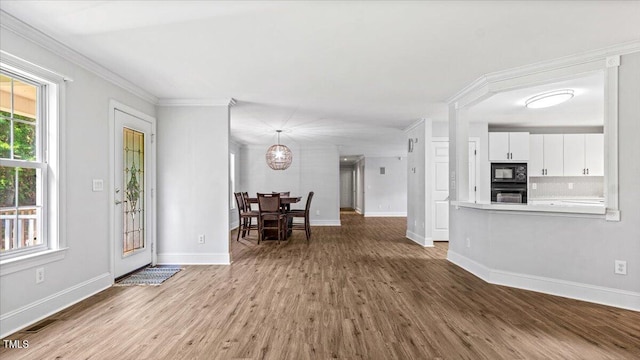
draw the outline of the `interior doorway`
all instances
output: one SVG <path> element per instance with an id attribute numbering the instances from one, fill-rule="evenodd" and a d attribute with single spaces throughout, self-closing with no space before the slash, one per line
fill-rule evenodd
<path id="1" fill-rule="evenodd" d="M 355 174 L 355 170 L 353 166 L 346 167 L 341 165 L 340 170 L 340 209 L 354 209 L 355 207 L 354 200 L 355 202 Z"/>

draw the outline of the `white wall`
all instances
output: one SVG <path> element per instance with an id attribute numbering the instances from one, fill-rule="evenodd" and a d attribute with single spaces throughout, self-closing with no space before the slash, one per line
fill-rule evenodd
<path id="1" fill-rule="evenodd" d="M 265 160 L 265 152 L 269 145 L 250 145 L 241 147 L 240 172 L 240 191 L 246 191 L 252 196 L 259 192 L 288 191 L 293 195 L 303 196 L 302 202 L 292 207 L 303 208 L 309 191 L 315 191 L 311 206 L 311 224 L 316 226 L 321 225 L 340 225 L 339 208 L 339 154 L 336 146 L 313 146 L 301 147 L 289 146 L 293 154 L 293 163 L 287 170 L 277 171 L 269 168 Z"/>
<path id="2" fill-rule="evenodd" d="M 407 226 L 406 237 L 414 241 L 423 246 L 432 246 L 433 243 L 430 237 L 427 241 L 426 226 L 427 216 L 426 209 L 427 199 L 425 178 L 426 174 L 426 161 L 425 157 L 426 129 L 425 121 L 421 120 L 407 130 L 407 139 L 413 139 L 418 141 L 414 143 L 413 152 L 408 152 L 407 161 Z"/>
<path id="3" fill-rule="evenodd" d="M 640 52 L 622 56 L 619 71 L 619 181 L 621 222 L 609 222 L 601 218 L 589 218 L 566 215 L 525 214 L 512 212 L 495 212 L 464 208 L 452 208 L 449 259 L 464 266 L 488 281 L 633 309 L 640 310 L 640 171 L 639 153 L 640 115 Z M 614 275 L 614 260 L 626 260 L 628 265 L 628 275 Z M 452 124 L 451 135 L 455 134 L 456 127 Z M 470 247 L 466 246 L 466 238 L 470 238 Z"/>
<path id="4" fill-rule="evenodd" d="M 168 264 L 230 264 L 229 251 L 229 128 L 229 106 L 175 106 L 177 107 L 159 107 L 157 132 L 158 146 L 158 262 Z M 205 244 L 199 244 L 197 237 L 205 234 Z"/>
<path id="5" fill-rule="evenodd" d="M 407 157 L 365 157 L 364 179 L 365 189 L 365 204 L 364 217 L 389 216 L 407 216 Z M 380 174 L 380 167 L 385 167 L 385 174 Z"/>
<path id="6" fill-rule="evenodd" d="M 155 106 L 68 60 L 2 27 L 0 31 L 0 46 L 2 50 L 50 70 L 70 77 L 74 81 L 66 83 L 66 100 L 63 105 L 66 110 L 65 127 L 60 129 L 65 141 L 61 144 L 65 156 L 61 160 L 65 167 L 65 173 L 61 174 L 63 179 L 61 201 L 67 213 L 60 220 L 61 226 L 67 230 L 62 241 L 68 249 L 63 259 L 42 265 L 45 271 L 45 282 L 35 285 L 35 268 L 29 267 L 0 277 L 0 338 L 58 311 L 111 285 L 113 280 L 110 267 L 112 242 L 108 235 L 109 231 L 110 190 L 114 188 L 109 169 L 109 101 L 112 99 L 155 117 Z M 92 179 L 103 179 L 105 192 L 92 192 Z"/>

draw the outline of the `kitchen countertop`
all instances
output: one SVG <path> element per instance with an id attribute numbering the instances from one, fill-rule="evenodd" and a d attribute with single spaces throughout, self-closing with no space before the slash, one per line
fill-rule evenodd
<path id="1" fill-rule="evenodd" d="M 539 200 L 537 199 L 527 204 L 497 203 L 475 203 L 456 201 L 450 203 L 455 206 L 487 210 L 511 211 L 534 212 L 568 213 L 587 214 L 592 214 L 603 215 L 607 212 L 603 201 L 592 199 L 567 199 Z"/>

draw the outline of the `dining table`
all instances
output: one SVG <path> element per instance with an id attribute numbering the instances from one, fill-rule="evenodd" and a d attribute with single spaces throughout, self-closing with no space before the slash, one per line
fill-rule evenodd
<path id="1" fill-rule="evenodd" d="M 302 197 L 296 196 L 281 196 L 280 199 L 281 210 L 284 212 L 290 210 L 290 205 L 301 201 Z M 278 237 L 277 232 L 265 230 L 264 239 L 277 239 Z M 293 218 L 287 218 L 287 230 L 286 234 L 287 238 L 291 236 L 292 230 Z M 250 197 L 246 199 L 249 203 L 256 204 L 258 203 L 258 197 Z"/>

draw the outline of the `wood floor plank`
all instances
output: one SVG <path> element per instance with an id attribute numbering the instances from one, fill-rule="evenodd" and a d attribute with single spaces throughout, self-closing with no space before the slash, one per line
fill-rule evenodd
<path id="1" fill-rule="evenodd" d="M 437 243 L 434 248 L 423 248 L 405 239 L 406 218 L 366 218 L 346 211 L 342 216 L 342 227 L 314 227 L 310 243 L 298 232 L 287 242 L 266 241 L 258 245 L 255 236 L 235 242 L 235 233 L 231 234 L 232 266 L 188 266 L 160 287 L 112 287 L 51 317 L 55 322 L 36 333 L 19 332 L 7 338 L 30 341 L 27 349 L 0 348 L 2 360 L 22 359 L 428 359 L 640 359 L 640 313 L 527 291 L 488 284 L 445 260 L 447 243 Z"/>

